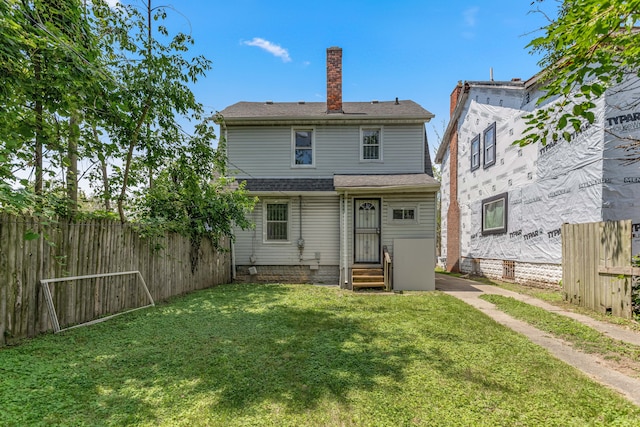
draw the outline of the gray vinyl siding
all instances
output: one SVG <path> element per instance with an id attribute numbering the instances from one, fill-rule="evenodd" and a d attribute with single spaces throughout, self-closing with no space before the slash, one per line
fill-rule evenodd
<path id="1" fill-rule="evenodd" d="M 250 256 L 255 256 L 255 265 L 306 265 L 317 264 L 315 256 L 316 252 L 320 253 L 319 265 L 339 265 L 339 196 L 309 197 L 302 196 L 302 215 L 300 215 L 300 205 L 298 197 L 284 197 L 260 199 L 251 215 L 251 219 L 255 224 L 255 229 L 246 231 L 236 230 L 235 255 L 236 265 L 251 265 Z M 281 202 L 288 202 L 290 207 L 289 214 L 288 242 L 264 242 L 264 201 Z M 301 234 L 300 221 L 302 217 L 302 237 L 305 243 L 301 262 L 298 247 L 298 240 Z"/>
<path id="2" fill-rule="evenodd" d="M 382 222 L 382 244 L 387 246 L 391 255 L 393 255 L 393 239 L 421 238 L 435 238 L 435 215 L 436 211 L 435 198 L 436 193 L 429 193 L 420 195 L 410 195 L 388 196 L 384 197 L 383 201 Z M 392 215 L 391 211 L 394 207 L 398 208 L 402 207 L 417 208 L 416 214 L 417 218 L 416 222 L 408 221 L 394 221 Z"/>
<path id="3" fill-rule="evenodd" d="M 361 199 L 376 198 L 381 199 L 382 204 L 381 216 L 381 245 L 387 247 L 391 255 L 393 255 L 393 240 L 401 238 L 435 238 L 436 192 L 417 194 L 406 194 L 377 196 L 373 195 L 359 196 L 352 196 L 348 197 L 347 214 L 347 259 L 348 265 L 352 265 L 354 261 L 353 246 L 353 219 L 354 199 Z M 417 209 L 417 222 L 393 222 L 390 211 L 394 207 L 411 207 Z"/>
<path id="4" fill-rule="evenodd" d="M 233 127 L 227 130 L 227 148 L 232 171 L 239 177 L 330 177 L 334 174 L 374 174 L 397 173 L 420 173 L 424 171 L 424 127 L 420 125 L 384 125 L 382 137 L 382 161 L 360 161 L 360 126 L 355 125 L 333 126 L 324 126 L 316 125 L 315 130 L 315 167 L 291 167 L 292 159 L 291 126 L 257 127 Z M 306 126 L 295 126 L 302 129 Z"/>

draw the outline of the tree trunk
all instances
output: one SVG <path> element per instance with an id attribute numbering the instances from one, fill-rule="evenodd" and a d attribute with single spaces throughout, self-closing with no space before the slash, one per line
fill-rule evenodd
<path id="1" fill-rule="evenodd" d="M 39 86 L 42 79 L 41 72 L 41 59 L 39 54 L 37 51 L 34 55 L 34 76 L 36 92 L 35 97 L 35 153 L 34 157 L 35 169 L 35 186 L 34 190 L 36 195 L 41 196 L 43 192 L 43 127 L 43 107 L 41 97 L 42 88 Z"/>
<path id="2" fill-rule="evenodd" d="M 67 168 L 67 174 L 66 178 L 67 182 L 68 211 L 70 217 L 74 217 L 77 211 L 78 193 L 78 182 L 77 178 L 78 174 L 77 164 L 78 160 L 78 152 L 77 154 L 79 135 L 79 119 L 77 113 L 73 112 L 69 121 L 68 154 L 69 164 Z"/>
<path id="3" fill-rule="evenodd" d="M 145 120 L 150 108 L 150 102 L 148 101 L 145 105 L 131 137 L 126 159 L 122 187 L 117 203 L 119 216 L 122 223 L 126 222 L 126 216 L 124 212 L 124 202 L 126 195 L 126 191 L 128 187 L 128 181 L 131 165 L 134 150 L 140 133 L 141 127 Z"/>
<path id="4" fill-rule="evenodd" d="M 105 211 L 110 212 L 111 210 L 111 205 L 110 200 L 111 196 L 109 180 L 107 168 L 107 158 L 104 152 L 98 154 L 98 158 L 99 158 L 102 177 L 103 190 L 104 194 L 103 198 Z M 101 146 L 96 126 L 94 123 L 92 126 L 92 131 L 96 148 Z"/>

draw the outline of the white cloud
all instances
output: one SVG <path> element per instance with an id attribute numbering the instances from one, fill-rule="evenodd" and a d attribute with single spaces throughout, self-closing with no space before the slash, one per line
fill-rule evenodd
<path id="1" fill-rule="evenodd" d="M 119 0 L 105 0 L 105 3 L 112 8 L 116 6 L 119 2 L 120 4 Z"/>
<path id="2" fill-rule="evenodd" d="M 463 16 L 466 26 L 471 27 L 475 27 L 477 20 L 477 15 L 479 11 L 479 7 L 473 7 L 463 11 Z"/>
<path id="3" fill-rule="evenodd" d="M 283 62 L 290 62 L 291 60 L 288 51 L 280 46 L 269 41 L 261 38 L 255 37 L 250 41 L 246 41 L 242 43 L 249 46 L 255 46 L 260 48 L 283 60 Z"/>

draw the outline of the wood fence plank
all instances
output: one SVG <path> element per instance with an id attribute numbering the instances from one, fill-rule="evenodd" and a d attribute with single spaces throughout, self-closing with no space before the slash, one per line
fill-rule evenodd
<path id="1" fill-rule="evenodd" d="M 189 239 L 170 233 L 159 239 L 164 246 L 159 252 L 155 248 L 157 240 L 140 238 L 129 225 L 107 220 L 94 220 L 75 222 L 64 219 L 49 225 L 41 225 L 35 218 L 0 214 L 0 347 L 53 328 L 39 280 L 100 273 L 139 270 L 147 282 L 152 297 L 157 301 L 230 281 L 230 252 L 219 253 L 208 239 L 202 240 L 195 269 L 191 269 L 191 245 Z M 61 327 L 84 322 L 109 314 L 148 304 L 147 297 L 141 290 L 138 276 L 82 279 L 48 284 Z M 25 241 L 24 234 L 29 229 L 40 232 L 40 239 Z M 220 241 L 221 247 L 228 247 L 229 243 L 226 239 Z"/>

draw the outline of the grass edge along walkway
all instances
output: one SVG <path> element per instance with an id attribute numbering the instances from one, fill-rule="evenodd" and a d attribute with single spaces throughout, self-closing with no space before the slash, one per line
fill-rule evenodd
<path id="1" fill-rule="evenodd" d="M 564 315 L 554 313 L 516 299 L 512 297 L 492 294 L 486 294 L 479 297 L 490 302 L 506 313 L 518 319 L 523 320 L 539 329 L 549 333 L 572 344 L 576 348 L 587 353 L 599 355 L 606 359 L 625 359 L 629 362 L 636 363 L 640 358 L 640 346 L 607 336 L 603 333 L 578 321 Z M 637 372 L 640 374 L 640 363 Z"/>

